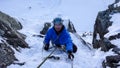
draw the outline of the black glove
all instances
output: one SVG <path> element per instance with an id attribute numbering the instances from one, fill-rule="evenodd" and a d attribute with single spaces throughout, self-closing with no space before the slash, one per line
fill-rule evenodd
<path id="1" fill-rule="evenodd" d="M 44 44 L 44 50 L 48 51 L 49 47 L 49 44 Z"/>
<path id="2" fill-rule="evenodd" d="M 74 54 L 73 56 L 72 51 L 68 51 L 68 58 L 70 59 L 74 59 Z"/>

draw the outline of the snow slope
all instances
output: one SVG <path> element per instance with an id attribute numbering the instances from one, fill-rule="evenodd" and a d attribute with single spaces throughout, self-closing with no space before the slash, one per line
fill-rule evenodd
<path id="1" fill-rule="evenodd" d="M 21 53 L 17 52 L 15 53 L 16 57 L 21 61 L 19 62 L 25 62 L 27 63 L 23 66 L 15 65 L 11 65 L 7 68 L 36 68 L 42 61 L 50 52 L 45 52 L 47 51 L 42 50 L 43 42 L 43 38 L 35 37 L 31 36 L 34 34 L 39 34 L 39 32 L 43 26 L 44 22 L 48 21 L 50 22 L 54 17 L 59 16 L 63 17 L 65 19 L 70 19 L 73 23 L 78 33 L 81 33 L 87 31 L 92 31 L 94 22 L 98 11 L 101 11 L 106 9 L 108 5 L 109 4 L 113 3 L 114 0 L 89 0 L 91 1 L 85 0 L 45 0 L 11 0 L 13 1 L 7 0 L 0 0 L 0 11 L 2 11 L 16 18 L 20 21 L 23 26 L 23 29 L 19 31 L 24 34 L 27 35 L 26 41 L 29 45 L 32 48 L 30 49 L 21 49 Z M 99 50 L 101 49 L 91 51 L 86 47 L 72 34 L 71 34 L 73 41 L 78 47 L 78 50 L 76 54 L 74 54 L 75 56 L 74 63 L 74 68 L 101 68 L 101 62 L 104 60 L 105 56 L 113 54 L 111 51 L 105 53 L 101 51 Z M 61 54 L 61 53 L 59 54 L 56 52 L 53 54 L 61 57 L 61 60 L 57 61 L 49 60 L 46 61 L 41 68 L 69 68 L 71 67 L 71 63 L 67 61 L 66 60 L 67 56 L 65 53 Z M 92 39 L 89 38 L 85 40 L 89 40 L 91 42 Z"/>

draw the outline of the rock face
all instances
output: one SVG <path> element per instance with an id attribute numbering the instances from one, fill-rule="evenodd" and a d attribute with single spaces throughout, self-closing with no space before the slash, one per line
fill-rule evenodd
<path id="1" fill-rule="evenodd" d="M 44 28 L 43 28 L 41 32 L 40 30 L 40 34 L 41 34 L 45 35 L 48 30 L 51 26 L 51 23 L 47 22 L 44 24 Z"/>
<path id="2" fill-rule="evenodd" d="M 113 4 L 109 5 L 107 10 L 103 11 L 100 11 L 97 16 L 94 26 L 93 40 L 92 43 L 94 48 L 100 48 L 101 46 L 101 50 L 107 52 L 105 51 L 109 51 L 112 47 L 112 51 L 117 54 L 115 55 L 107 56 L 103 62 L 102 64 L 103 68 L 107 68 L 108 67 L 112 68 L 116 68 L 120 67 L 120 63 L 119 65 L 120 59 L 120 48 L 118 47 L 117 46 L 117 45 L 112 44 L 111 41 L 116 39 L 120 39 L 120 31 L 118 34 L 112 35 L 107 38 L 106 39 L 104 35 L 109 32 L 108 28 L 110 25 L 111 27 L 114 22 L 110 21 L 111 17 L 112 19 L 111 15 L 118 13 L 120 13 L 120 6 L 117 5 L 117 3 L 120 3 L 120 0 L 115 0 L 115 2 Z M 98 36 L 99 38 L 99 39 L 97 38 Z"/>
<path id="3" fill-rule="evenodd" d="M 118 39 L 120 38 L 120 33 L 118 33 L 118 34 L 110 36 L 109 39 L 109 40 L 113 40 Z"/>
<path id="4" fill-rule="evenodd" d="M 24 48 L 29 48 L 28 44 L 25 42 L 25 40 L 26 36 L 17 31 L 18 30 L 22 29 L 22 26 L 19 21 L 18 21 L 12 17 L 11 17 L 8 15 L 2 12 L 0 12 L 0 37 L 3 39 L 1 40 L 6 42 L 1 42 L 0 45 L 0 68 L 5 68 L 9 65 L 11 64 L 16 60 L 17 60 L 14 55 L 14 51 L 10 48 L 12 47 L 16 49 L 17 51 L 21 51 L 17 48 L 19 47 Z"/>
<path id="5" fill-rule="evenodd" d="M 22 34 L 17 31 L 18 30 L 22 28 L 21 24 L 13 18 L 3 13 L 1 13 L 2 16 L 0 18 L 0 35 L 5 38 L 6 38 L 6 41 L 15 48 L 17 49 L 17 47 L 21 47 L 24 48 L 28 47 L 28 44 L 24 41 L 25 39 L 25 35 Z"/>
<path id="6" fill-rule="evenodd" d="M 14 55 L 14 51 L 12 50 L 10 46 L 9 47 L 6 43 L 2 42 L 4 43 L 0 43 L 0 68 L 5 68 L 9 65 L 13 63 L 15 62 L 13 61 L 18 61 Z"/>
<path id="7" fill-rule="evenodd" d="M 107 10 L 103 11 L 100 11 L 97 16 L 94 26 L 93 40 L 92 43 L 94 48 L 100 48 L 100 46 L 103 51 L 108 51 L 110 49 L 115 47 L 115 45 L 111 44 L 109 39 L 110 39 L 112 38 L 108 38 L 108 39 L 104 37 L 105 34 L 109 32 L 108 29 L 109 26 L 112 26 L 112 23 L 114 22 L 110 21 L 111 17 L 110 15 L 112 15 L 116 13 L 120 13 L 120 6 L 115 5 L 120 1 L 120 0 L 115 0 L 115 2 L 113 4 L 109 5 Z M 99 36 L 99 39 L 97 39 L 97 36 Z M 110 45 L 105 45 L 105 44 L 109 44 Z M 103 43 L 102 45 L 100 44 Z M 103 46 L 104 45 L 106 46 Z"/>
<path id="8" fill-rule="evenodd" d="M 0 21 L 5 22 L 7 24 L 9 25 L 7 26 L 11 26 L 13 29 L 18 30 L 22 29 L 22 26 L 19 21 L 16 20 L 18 19 L 13 19 L 15 18 L 11 17 L 8 15 L 0 11 Z"/>
<path id="9" fill-rule="evenodd" d="M 113 68 L 117 68 L 120 67 L 120 63 L 119 65 L 120 59 L 120 49 L 118 48 L 114 48 L 113 51 L 117 54 L 115 55 L 106 56 L 105 60 L 102 62 L 102 64 L 103 68 L 109 67 Z"/>

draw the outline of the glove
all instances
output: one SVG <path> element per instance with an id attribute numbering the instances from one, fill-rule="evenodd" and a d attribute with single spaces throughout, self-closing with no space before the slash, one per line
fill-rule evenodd
<path id="1" fill-rule="evenodd" d="M 70 59 L 74 59 L 74 54 L 73 56 L 72 51 L 68 51 L 68 58 Z"/>
<path id="2" fill-rule="evenodd" d="M 44 46 L 44 50 L 48 51 L 49 47 L 49 44 L 45 44 Z"/>

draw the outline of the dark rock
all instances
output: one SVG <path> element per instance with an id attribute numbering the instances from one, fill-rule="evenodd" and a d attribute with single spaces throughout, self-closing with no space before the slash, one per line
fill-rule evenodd
<path id="1" fill-rule="evenodd" d="M 120 33 L 118 33 L 117 38 L 120 38 Z"/>
<path id="2" fill-rule="evenodd" d="M 112 51 L 119 55 L 120 55 L 120 48 L 116 47 L 115 48 L 114 47 Z"/>
<path id="3" fill-rule="evenodd" d="M 93 46 L 93 48 L 100 48 L 100 44 L 99 41 L 101 40 L 94 39 Z"/>
<path id="4" fill-rule="evenodd" d="M 118 34 L 110 36 L 109 39 L 109 40 L 113 40 L 118 39 L 120 38 L 120 33 L 118 33 Z"/>
<path id="5" fill-rule="evenodd" d="M 12 47 L 10 47 L 4 43 L 0 43 L 0 68 L 7 68 L 7 66 L 8 66 L 14 62 L 15 61 L 17 61 L 16 57 L 13 55 L 15 54 L 13 50 L 10 48 Z"/>
<path id="6" fill-rule="evenodd" d="M 97 16 L 94 26 L 93 39 L 92 43 L 94 48 L 100 48 L 101 46 L 101 50 L 106 52 L 107 51 L 108 51 L 113 48 L 113 50 L 111 50 L 117 54 L 118 55 L 108 56 L 106 58 L 102 63 L 103 68 L 106 68 L 107 66 L 111 68 L 118 68 L 119 65 L 120 67 L 120 64 L 118 64 L 120 61 L 120 48 L 119 48 L 115 45 L 111 44 L 110 40 L 111 41 L 112 40 L 119 39 L 120 37 L 120 33 L 119 33 L 115 35 L 110 36 L 108 39 L 104 37 L 105 34 L 109 32 L 108 29 L 108 27 L 112 26 L 113 22 L 111 20 L 110 22 L 111 16 L 112 15 L 118 13 L 120 13 L 120 6 L 119 6 L 116 4 L 120 2 L 120 0 L 114 0 L 116 1 L 108 6 L 108 7 L 109 8 L 103 11 L 100 11 Z M 98 41 L 97 38 L 99 34 L 100 39 Z"/>
<path id="7" fill-rule="evenodd" d="M 106 66 L 105 59 L 102 63 L 102 67 L 105 68 L 106 68 Z"/>
<path id="8" fill-rule="evenodd" d="M 29 48 L 28 44 L 25 42 L 25 35 L 22 34 L 15 30 L 10 26 L 7 24 L 3 22 L 0 22 L 0 24 L 1 24 L 3 28 L 1 30 L 5 31 L 3 32 L 5 33 L 1 36 L 7 38 L 7 41 L 10 45 L 11 43 L 9 42 L 12 42 L 14 48 L 15 47 L 19 47 L 19 46 L 23 48 L 26 48 L 24 47 Z"/>
<path id="9" fill-rule="evenodd" d="M 14 55 L 14 51 L 10 48 L 12 47 L 16 49 L 17 51 L 21 51 L 19 50 L 20 46 L 22 48 L 30 48 L 26 42 L 25 41 L 26 36 L 23 34 L 17 31 L 18 30 L 22 29 L 22 26 L 19 21 L 18 21 L 12 17 L 11 17 L 8 15 L 1 12 L 0 13 L 0 36 L 3 40 L 4 39 L 3 43 L 0 43 L 0 68 L 7 68 L 7 66 L 8 66 L 15 63 L 14 61 L 18 61 L 18 60 Z M 19 65 L 23 65 L 25 63 L 18 63 Z"/>
<path id="10" fill-rule="evenodd" d="M 47 22 L 43 25 L 45 26 L 43 28 L 40 32 L 40 34 L 41 34 L 45 35 L 49 28 L 50 26 L 51 28 L 51 23 Z"/>
<path id="11" fill-rule="evenodd" d="M 120 0 L 114 0 L 116 1 L 112 4 L 108 6 L 109 8 L 103 11 L 100 11 L 97 16 L 94 26 L 93 39 L 92 43 L 94 48 L 102 47 L 98 44 L 101 43 L 105 43 L 105 42 L 104 38 L 105 40 L 104 35 L 109 32 L 108 29 L 109 26 L 112 26 L 112 23 L 114 22 L 110 21 L 111 17 L 110 15 L 112 15 L 116 13 L 120 13 L 120 6 L 115 6 L 116 3 L 120 2 Z M 111 36 L 107 39 L 110 40 L 116 39 L 120 37 L 119 35 L 114 35 L 116 36 Z M 101 41 L 102 39 L 102 42 L 97 40 L 97 38 L 95 38 L 99 35 Z M 111 43 L 109 42 L 110 47 L 111 45 Z M 102 46 L 103 50 L 104 50 L 104 49 Z M 109 47 L 108 48 L 109 50 Z"/>
<path id="12" fill-rule="evenodd" d="M 115 45 L 111 44 L 111 42 L 107 39 L 105 38 L 104 40 L 100 40 L 100 43 L 99 41 L 101 48 L 101 50 L 107 52 L 105 51 L 109 51 L 109 49 L 117 47 Z"/>
<path id="13" fill-rule="evenodd" d="M 73 24 L 69 19 L 68 21 L 68 26 L 67 30 L 72 33 L 76 33 L 76 30 Z"/>
<path id="14" fill-rule="evenodd" d="M 109 49 L 117 47 L 115 45 L 111 44 L 109 40 L 105 38 L 102 40 L 96 40 L 95 38 L 94 42 L 95 42 L 93 46 L 95 48 L 100 48 L 101 46 L 101 50 L 107 52 L 105 51 L 109 51 Z"/>
<path id="15" fill-rule="evenodd" d="M 19 46 L 23 48 L 26 48 L 24 47 L 29 48 L 28 44 L 25 42 L 25 40 L 26 36 L 18 32 L 17 30 L 22 28 L 22 25 L 17 21 L 13 18 L 1 12 L 0 15 L 1 15 L 0 20 L 0 27 L 1 25 L 0 29 L 1 31 L 0 32 L 1 36 L 7 38 L 8 43 L 11 44 L 11 41 L 13 45 L 11 46 L 15 47 L 19 47 Z"/>
<path id="16" fill-rule="evenodd" d="M 18 30 L 22 29 L 22 26 L 18 20 L 12 17 L 11 17 L 8 15 L 0 11 L 0 20 L 12 27 L 13 29 Z"/>
<path id="17" fill-rule="evenodd" d="M 106 66 L 117 68 L 119 66 L 120 66 L 118 63 L 120 60 L 120 55 L 117 55 L 113 56 L 107 56 L 106 59 Z"/>
<path id="18" fill-rule="evenodd" d="M 106 68 L 107 66 L 113 68 L 118 68 L 120 66 L 119 61 L 120 63 L 120 48 L 114 47 L 112 51 L 116 53 L 117 55 L 106 56 L 106 58 L 102 63 L 103 68 Z M 106 60 L 106 61 L 105 62 L 105 60 Z"/>
<path id="19" fill-rule="evenodd" d="M 116 37 L 114 36 L 110 36 L 109 39 L 110 40 L 116 39 Z"/>
<path id="20" fill-rule="evenodd" d="M 110 18 L 109 16 L 108 18 L 107 11 L 102 11 L 104 12 L 99 12 L 95 22 L 94 27 L 93 39 L 95 39 L 97 35 L 97 32 L 99 34 L 100 38 L 100 39 L 104 39 L 104 35 L 109 32 L 107 28 L 113 23 L 109 22 Z"/>

